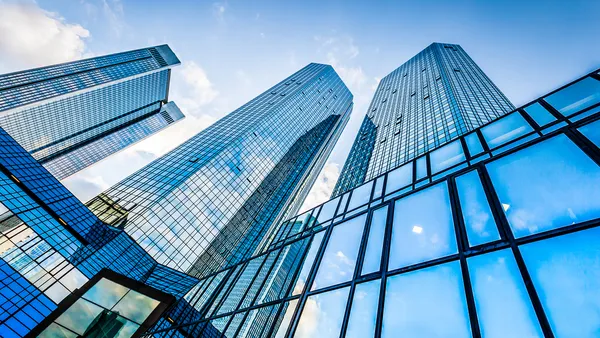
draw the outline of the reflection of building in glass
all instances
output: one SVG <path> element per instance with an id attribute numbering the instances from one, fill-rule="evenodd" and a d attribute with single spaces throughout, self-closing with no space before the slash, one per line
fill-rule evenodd
<path id="1" fill-rule="evenodd" d="M 122 181 L 88 203 L 102 220 L 112 219 L 160 263 L 197 276 L 208 274 L 252 255 L 271 225 L 279 222 L 287 215 L 295 213 L 301 205 L 301 197 L 306 195 L 348 120 L 352 107 L 352 95 L 330 65 L 310 64 L 258 96 L 173 150 Z M 115 210 L 119 210 L 126 219 L 115 220 Z"/>
<path id="2" fill-rule="evenodd" d="M 63 179 L 108 156 L 168 126 L 184 117 L 173 103 L 167 104 L 171 68 L 181 63 L 167 45 L 153 47 L 92 58 L 7 74 L 0 75 L 0 126 L 59 179 Z"/>
<path id="3" fill-rule="evenodd" d="M 408 61 L 382 79 L 379 84 L 336 186 L 332 196 L 336 196 L 452 140 L 514 109 L 510 102 L 473 61 L 459 45 L 438 43 L 433 43 Z"/>

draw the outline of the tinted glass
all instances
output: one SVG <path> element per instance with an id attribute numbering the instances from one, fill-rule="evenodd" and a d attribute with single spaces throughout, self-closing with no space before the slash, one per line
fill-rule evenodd
<path id="1" fill-rule="evenodd" d="M 484 149 L 476 133 L 472 133 L 468 135 L 465 138 L 470 155 L 473 156 L 477 155 L 483 152 L 485 150 Z"/>
<path id="2" fill-rule="evenodd" d="M 365 214 L 335 226 L 333 229 L 311 289 L 313 290 L 324 287 L 352 280 L 357 258 L 366 218 Z"/>
<path id="3" fill-rule="evenodd" d="M 354 293 L 353 300 L 345 338 L 359 338 L 374 337 L 380 288 L 381 280 L 375 280 L 370 282 L 362 283 L 357 285 Z"/>
<path id="4" fill-rule="evenodd" d="M 376 180 L 375 187 L 373 194 L 373 199 L 377 199 L 377 198 L 381 197 L 383 188 L 384 177 L 386 176 L 381 176 Z"/>
<path id="5" fill-rule="evenodd" d="M 427 176 L 427 166 L 426 157 L 422 157 L 416 160 L 416 179 L 418 180 Z"/>
<path id="6" fill-rule="evenodd" d="M 56 323 L 57 323 L 81 335 L 83 335 L 88 327 L 94 320 L 97 316 L 101 314 L 103 310 L 102 308 L 83 299 L 79 299 L 68 309 L 56 319 Z"/>
<path id="7" fill-rule="evenodd" d="M 373 181 L 364 184 L 360 186 L 353 190 L 348 207 L 348 210 L 351 210 L 355 208 L 363 205 L 369 202 L 370 200 L 371 191 L 373 186 Z"/>
<path id="8" fill-rule="evenodd" d="M 593 122 L 578 128 L 578 130 L 598 147 L 600 148 L 600 120 Z"/>
<path id="9" fill-rule="evenodd" d="M 112 310 L 119 312 L 119 314 L 141 325 L 145 320 L 159 304 L 160 302 L 132 290 L 122 298 Z"/>
<path id="10" fill-rule="evenodd" d="M 471 333 L 460 266 L 458 261 L 448 263 L 390 277 L 387 280 L 381 337 L 388 338 L 403 336 L 404 337 L 470 337 Z"/>
<path id="11" fill-rule="evenodd" d="M 497 160 L 486 165 L 491 179 L 515 237 L 519 237 L 589 220 L 600 216 L 600 175 L 600 168 L 563 134 L 552 138 Z"/>
<path id="12" fill-rule="evenodd" d="M 554 333 L 556 337 L 597 337 L 600 330 L 600 244 L 600 228 L 591 229 L 521 246 L 521 251 L 532 280 Z"/>
<path id="13" fill-rule="evenodd" d="M 123 286 L 109 280 L 102 278 L 89 290 L 85 293 L 83 297 L 93 302 L 106 308 L 110 309 L 130 290 Z"/>
<path id="14" fill-rule="evenodd" d="M 391 193 L 412 183 L 413 171 L 413 162 L 404 165 L 388 173 L 387 178 L 386 189 L 386 193 Z"/>
<path id="15" fill-rule="evenodd" d="M 543 337 L 538 321 L 515 260 L 510 249 L 506 249 L 487 254 L 468 258 L 469 273 L 471 277 L 472 286 L 482 337 Z"/>
<path id="16" fill-rule="evenodd" d="M 540 126 L 544 126 L 547 124 L 556 120 L 556 118 L 549 112 L 539 103 L 535 103 L 523 109 L 535 120 L 535 122 Z"/>
<path id="17" fill-rule="evenodd" d="M 311 296 L 307 299 L 294 335 L 294 337 L 301 338 L 311 338 L 315 337 L 332 338 L 337 338 L 340 333 L 349 291 L 349 287 L 345 287 L 340 289 Z"/>
<path id="18" fill-rule="evenodd" d="M 566 116 L 570 115 L 580 110 L 584 109 L 600 102 L 600 81 L 588 77 L 555 93 L 543 99 L 551 105 L 561 113 Z"/>
<path id="19" fill-rule="evenodd" d="M 378 271 L 380 270 L 382 252 L 388 208 L 387 206 L 376 210 L 373 213 L 368 236 L 367 244 L 362 267 L 362 275 Z"/>
<path id="20" fill-rule="evenodd" d="M 500 237 L 489 205 L 477 171 L 472 171 L 456 178 L 456 184 L 460 201 L 462 214 L 469 242 L 471 246 L 477 245 L 500 239 Z"/>
<path id="21" fill-rule="evenodd" d="M 42 338 L 76 338 L 79 336 L 78 335 L 66 329 L 55 323 L 52 323 L 37 337 Z"/>
<path id="22" fill-rule="evenodd" d="M 297 305 L 298 299 L 293 300 L 283 304 L 284 308 L 281 313 L 283 317 L 279 326 L 276 331 L 275 338 L 283 338 L 286 333 Z"/>
<path id="23" fill-rule="evenodd" d="M 457 247 L 449 201 L 447 183 L 443 182 L 398 200 L 395 205 L 389 263 L 390 270 L 422 262 L 456 253 Z"/>
<path id="24" fill-rule="evenodd" d="M 431 170 L 432 174 L 434 174 L 466 160 L 460 141 L 456 140 L 430 153 L 430 158 Z"/>
<path id="25" fill-rule="evenodd" d="M 315 234 L 310 247 L 303 264 L 297 280 L 295 285 L 293 289 L 293 296 L 301 293 L 304 287 L 311 268 L 313 264 L 317 254 L 325 232 L 321 231 L 320 233 Z"/>
<path id="26" fill-rule="evenodd" d="M 490 149 L 497 147 L 532 131 L 532 128 L 518 112 L 515 112 L 485 127 L 481 128 L 481 132 L 487 143 Z"/>
<path id="27" fill-rule="evenodd" d="M 318 222 L 323 222 L 328 220 L 332 218 L 333 217 L 339 201 L 339 197 L 336 198 L 324 204 L 321 209 L 319 216 L 317 218 Z"/>

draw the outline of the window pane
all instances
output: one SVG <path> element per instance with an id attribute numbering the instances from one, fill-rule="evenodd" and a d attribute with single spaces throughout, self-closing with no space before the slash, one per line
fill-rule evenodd
<path id="1" fill-rule="evenodd" d="M 89 290 L 82 297 L 91 301 L 108 309 L 110 309 L 130 290 L 123 286 L 109 280 L 102 278 Z"/>
<path id="2" fill-rule="evenodd" d="M 375 187 L 373 194 L 373 200 L 377 199 L 377 198 L 381 197 L 382 193 L 384 178 L 386 176 L 381 176 L 376 180 Z"/>
<path id="3" fill-rule="evenodd" d="M 349 291 L 349 287 L 345 287 L 340 289 L 311 296 L 307 300 L 303 310 L 294 337 L 301 338 L 311 338 L 315 337 L 332 338 L 336 338 L 339 336 L 345 311 Z"/>
<path id="4" fill-rule="evenodd" d="M 317 218 L 318 222 L 321 223 L 326 221 L 332 218 L 334 215 L 337 205 L 339 201 L 339 197 L 336 198 L 328 202 L 323 205 L 319 215 Z"/>
<path id="5" fill-rule="evenodd" d="M 547 124 L 556 120 L 556 118 L 549 112 L 539 103 L 535 103 L 523 109 L 535 120 L 535 122 L 541 127 Z"/>
<path id="6" fill-rule="evenodd" d="M 551 105 L 561 113 L 566 116 L 570 115 L 580 110 L 584 109 L 600 102 L 600 81 L 588 77 L 555 93 L 543 99 Z"/>
<path id="7" fill-rule="evenodd" d="M 345 210 L 345 209 L 347 202 L 349 193 L 344 193 L 346 194 L 342 195 L 340 204 L 337 211 L 336 215 L 338 215 L 342 214 Z"/>
<path id="8" fill-rule="evenodd" d="M 506 143 L 530 132 L 534 130 L 517 111 L 481 129 L 481 132 L 489 147 L 490 148 L 494 148 Z"/>
<path id="9" fill-rule="evenodd" d="M 484 150 L 479 139 L 479 138 L 476 133 L 472 133 L 468 135 L 465 138 L 470 155 L 473 156 L 477 155 L 483 152 Z"/>
<path id="10" fill-rule="evenodd" d="M 160 302 L 132 290 L 124 296 L 114 308 L 113 311 L 118 311 L 119 314 L 141 325 L 146 319 L 159 304 Z"/>
<path id="11" fill-rule="evenodd" d="M 76 338 L 79 336 L 78 335 L 66 329 L 55 323 L 51 323 L 38 337 L 39 338 Z"/>
<path id="12" fill-rule="evenodd" d="M 416 179 L 418 180 L 423 178 L 427 176 L 427 166 L 426 157 L 424 156 L 416 160 Z"/>
<path id="13" fill-rule="evenodd" d="M 390 277 L 387 280 L 381 337 L 386 338 L 398 337 L 400 333 L 404 337 L 470 337 L 471 333 L 460 266 L 458 261 L 452 262 Z"/>
<path id="14" fill-rule="evenodd" d="M 449 201 L 447 183 L 443 182 L 398 200 L 395 205 L 389 263 L 390 270 L 449 255 L 458 252 Z"/>
<path id="15" fill-rule="evenodd" d="M 600 330 L 600 252 L 600 228 L 591 229 L 521 246 L 521 251 L 551 326 L 556 337 L 597 337 Z"/>
<path id="16" fill-rule="evenodd" d="M 370 200 L 371 191 L 373 186 L 373 181 L 364 184 L 354 189 L 349 203 L 348 210 L 350 210 L 368 203 Z"/>
<path id="17" fill-rule="evenodd" d="M 103 310 L 102 308 L 83 299 L 79 299 L 61 315 L 56 320 L 57 323 L 81 335 L 83 335 L 88 327 L 97 316 L 101 314 Z"/>
<path id="18" fill-rule="evenodd" d="M 600 176 L 600 168 L 563 134 L 552 138 L 497 160 L 486 165 L 491 179 L 515 237 L 520 237 L 600 217 Z"/>
<path id="19" fill-rule="evenodd" d="M 598 147 L 600 148 L 600 120 L 599 120 L 597 121 L 596 121 L 578 128 L 578 130 Z"/>
<path id="20" fill-rule="evenodd" d="M 333 229 L 313 284 L 311 289 L 313 290 L 337 284 L 348 281 L 352 279 L 355 267 L 366 218 L 365 214 L 335 226 Z"/>
<path id="21" fill-rule="evenodd" d="M 298 300 L 294 299 L 283 305 L 285 307 L 282 311 L 282 313 L 285 313 L 283 318 L 279 327 L 274 329 L 274 332 L 276 332 L 275 338 L 283 338 L 286 333 L 295 310 Z"/>
<path id="22" fill-rule="evenodd" d="M 386 206 L 374 211 L 373 214 L 369 231 L 369 235 L 362 268 L 362 275 L 378 271 L 380 270 L 382 252 L 385 230 L 388 208 Z"/>
<path id="23" fill-rule="evenodd" d="M 301 269 L 299 276 L 293 289 L 293 295 L 300 294 L 303 290 L 308 276 L 317 254 L 324 235 L 325 231 L 322 231 L 314 235 L 310 248 L 307 254 Z"/>
<path id="24" fill-rule="evenodd" d="M 349 316 L 348 325 L 345 338 L 363 338 L 374 337 L 377 314 L 381 280 L 376 280 L 365 283 L 357 284 L 354 294 L 351 311 Z"/>
<path id="25" fill-rule="evenodd" d="M 432 174 L 434 174 L 466 160 L 460 141 L 456 140 L 430 153 L 430 158 L 431 168 Z"/>
<path id="26" fill-rule="evenodd" d="M 404 165 L 388 173 L 386 187 L 386 194 L 388 194 L 406 186 L 412 183 L 413 169 L 413 162 Z"/>
<path id="27" fill-rule="evenodd" d="M 468 258 L 469 274 L 471 278 L 476 308 L 481 329 L 482 337 L 543 337 L 538 321 L 515 260 L 510 249 L 505 249 L 487 254 Z"/>
<path id="28" fill-rule="evenodd" d="M 495 222 L 477 171 L 475 170 L 456 178 L 456 183 L 464 221 L 467 234 L 470 245 L 474 246 L 496 240 L 500 238 Z"/>

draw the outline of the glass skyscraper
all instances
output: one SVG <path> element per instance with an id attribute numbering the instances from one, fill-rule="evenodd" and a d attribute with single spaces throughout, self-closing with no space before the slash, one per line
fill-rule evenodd
<path id="1" fill-rule="evenodd" d="M 0 126 L 55 175 L 59 179 L 63 179 L 92 164 L 158 131 L 183 117 L 180 111 L 174 106 L 162 108 L 168 101 L 168 94 L 171 68 L 181 63 L 167 45 L 152 47 L 18 72 L 0 75 Z"/>
<path id="2" fill-rule="evenodd" d="M 302 202 L 298 197 L 306 195 L 348 120 L 352 109 L 352 95 L 330 65 L 310 64 L 245 104 L 180 146 L 122 181 L 89 202 L 89 206 L 102 220 L 124 230 L 160 263 L 195 276 L 202 276 L 249 257 L 259 245 L 270 227 L 298 210 Z"/>
<path id="3" fill-rule="evenodd" d="M 433 43 L 408 61 L 382 79 L 379 84 L 333 193 L 336 196 L 395 167 L 413 159 L 514 109 L 511 103 L 458 44 Z"/>

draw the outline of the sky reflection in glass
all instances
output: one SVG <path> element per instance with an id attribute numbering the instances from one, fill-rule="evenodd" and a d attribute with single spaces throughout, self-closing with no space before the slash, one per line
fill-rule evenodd
<path id="1" fill-rule="evenodd" d="M 556 337 L 573 338 L 597 337 L 600 330 L 600 241 L 600 228 L 590 229 L 520 246 L 522 254 L 551 326 Z"/>
<path id="2" fill-rule="evenodd" d="M 285 313 L 279 326 L 276 332 L 275 338 L 283 338 L 285 335 L 288 329 L 298 301 L 297 299 L 294 299 L 283 305 L 281 305 L 286 307 L 281 313 Z"/>
<path id="3" fill-rule="evenodd" d="M 442 147 L 431 152 L 430 155 L 431 170 L 432 174 L 434 174 L 466 160 L 460 141 L 456 140 Z"/>
<path id="4" fill-rule="evenodd" d="M 400 336 L 407 337 L 471 337 L 470 327 L 460 266 L 457 260 L 456 261 L 390 277 L 387 280 L 384 308 L 382 333 L 381 338 L 391 338 Z"/>
<path id="5" fill-rule="evenodd" d="M 491 149 L 495 148 L 530 132 L 534 130 L 532 128 L 517 111 L 491 124 L 481 128 L 481 132 L 488 145 Z"/>
<path id="6" fill-rule="evenodd" d="M 109 280 L 105 278 L 102 278 L 89 290 L 84 294 L 83 298 L 87 299 L 93 302 L 106 308 L 110 309 L 130 290 L 123 286 Z"/>
<path id="7" fill-rule="evenodd" d="M 371 191 L 373 186 L 373 181 L 364 184 L 354 189 L 348 206 L 348 210 L 351 210 L 355 208 L 363 205 L 369 202 L 370 200 Z"/>
<path id="8" fill-rule="evenodd" d="M 578 128 L 579 131 L 598 147 L 600 148 L 600 120 L 593 122 Z"/>
<path id="9" fill-rule="evenodd" d="M 386 206 L 373 212 L 367 243 L 361 274 L 363 275 L 379 271 L 381 263 L 381 258 L 387 217 L 388 207 Z"/>
<path id="10" fill-rule="evenodd" d="M 366 220 L 366 213 L 350 220 L 335 226 L 333 229 L 311 289 L 313 290 L 345 282 L 352 279 L 356 264 L 359 249 Z"/>
<path id="11" fill-rule="evenodd" d="M 467 260 L 469 268 L 477 313 L 482 335 L 482 337 L 502 338 L 507 337 L 543 337 L 543 335 L 522 278 L 510 249 L 505 249 L 499 251 L 472 257 Z"/>
<path id="12" fill-rule="evenodd" d="M 552 138 L 497 160 L 486 165 L 491 179 L 515 237 L 520 237 L 600 217 L 600 176 L 600 168 L 563 134 Z"/>
<path id="13" fill-rule="evenodd" d="M 380 288 L 381 280 L 378 280 L 357 284 L 354 295 L 345 338 L 359 338 L 374 337 Z"/>
<path id="14" fill-rule="evenodd" d="M 56 323 L 57 323 L 81 335 L 83 335 L 91 322 L 104 310 L 102 308 L 83 299 L 79 299 L 68 309 L 56 319 Z"/>
<path id="15" fill-rule="evenodd" d="M 333 217 L 339 200 L 339 197 L 336 198 L 328 202 L 323 205 L 317 219 L 319 223 L 325 222 Z"/>
<path id="16" fill-rule="evenodd" d="M 578 111 L 589 107 L 600 102 L 600 81 L 588 77 L 561 90 L 543 99 L 550 104 L 562 114 L 566 116 L 570 115 Z"/>
<path id="17" fill-rule="evenodd" d="M 464 138 L 467 144 L 468 149 L 471 156 L 475 156 L 485 151 L 481 143 L 477 134 L 478 133 L 471 133 Z"/>
<path id="18" fill-rule="evenodd" d="M 466 229 L 469 243 L 472 246 L 483 244 L 500 238 L 494 219 L 479 177 L 478 172 L 475 170 L 455 178 L 460 202 L 462 214 Z"/>
<path id="19" fill-rule="evenodd" d="M 413 162 L 404 165 L 388 173 L 386 187 L 386 193 L 390 193 L 400 189 L 412 183 L 413 171 Z"/>
<path id="20" fill-rule="evenodd" d="M 450 207 L 447 184 L 443 182 L 396 201 L 394 212 L 394 217 L 389 262 L 389 270 L 414 264 L 449 255 L 457 252 L 457 246 Z"/>
<path id="21" fill-rule="evenodd" d="M 325 231 L 322 231 L 314 235 L 310 248 L 306 256 L 304 261 L 300 272 L 292 293 L 294 295 L 300 294 L 303 290 L 306 283 L 306 280 L 310 272 L 310 270 L 313 264 L 324 236 Z"/>
<path id="22" fill-rule="evenodd" d="M 142 324 L 145 320 L 159 304 L 160 302 L 139 293 L 132 290 L 125 295 L 113 309 L 113 311 L 118 311 L 120 315 L 121 315 L 140 324 Z"/>
<path id="23" fill-rule="evenodd" d="M 549 112 L 539 103 L 535 103 L 523 109 L 535 120 L 535 122 L 541 127 L 542 127 L 551 122 L 555 121 L 557 119 Z"/>
<path id="24" fill-rule="evenodd" d="M 416 160 L 416 179 L 418 180 L 423 178 L 427 176 L 427 166 L 426 157 L 424 156 Z"/>
<path id="25" fill-rule="evenodd" d="M 349 287 L 345 287 L 333 291 L 322 293 L 308 297 L 295 333 L 293 337 L 300 338 L 312 338 L 316 337 L 325 338 L 336 338 L 339 336 L 345 311 L 349 291 Z"/>

